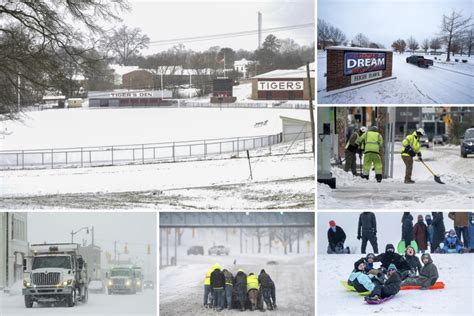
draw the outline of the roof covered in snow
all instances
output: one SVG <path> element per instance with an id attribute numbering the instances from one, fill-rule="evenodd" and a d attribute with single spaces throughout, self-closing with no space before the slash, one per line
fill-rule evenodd
<path id="1" fill-rule="evenodd" d="M 276 70 L 261 74 L 253 77 L 258 79 L 263 78 L 306 78 L 307 76 L 306 70 L 299 69 L 283 70 L 279 69 L 277 70 Z M 310 78 L 315 78 L 315 71 L 311 69 L 310 74 Z"/>
<path id="2" fill-rule="evenodd" d="M 390 49 L 384 49 L 366 48 L 358 47 L 340 46 L 329 46 L 331 47 L 326 47 L 327 50 L 342 50 L 361 51 L 371 51 L 388 52 L 392 52 L 392 50 Z"/>

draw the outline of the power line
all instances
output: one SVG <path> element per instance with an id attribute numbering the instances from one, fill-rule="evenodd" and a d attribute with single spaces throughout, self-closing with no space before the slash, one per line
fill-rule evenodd
<path id="1" fill-rule="evenodd" d="M 210 40 L 215 39 L 221 39 L 239 37 L 253 35 L 258 34 L 258 29 L 253 30 L 243 31 L 237 32 L 225 33 L 209 35 L 190 37 L 161 40 L 151 41 L 149 46 L 154 46 L 167 45 L 175 43 L 184 43 L 202 41 Z M 268 33 L 299 29 L 311 27 L 315 26 L 314 22 L 309 23 L 294 25 L 280 27 L 261 29 L 262 33 Z"/>

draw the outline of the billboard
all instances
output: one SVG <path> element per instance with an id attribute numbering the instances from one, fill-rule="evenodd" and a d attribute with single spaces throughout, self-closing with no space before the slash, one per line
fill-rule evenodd
<path id="1" fill-rule="evenodd" d="M 281 80 L 277 81 L 258 81 L 257 85 L 259 85 L 257 87 L 259 91 L 303 91 L 304 89 L 303 81 L 301 80 L 295 81 L 297 80 L 288 81 L 284 81 Z"/>
<path id="2" fill-rule="evenodd" d="M 386 69 L 386 60 L 387 60 L 385 52 L 344 52 L 344 75 L 348 76 L 352 75 L 376 71 L 382 71 Z"/>

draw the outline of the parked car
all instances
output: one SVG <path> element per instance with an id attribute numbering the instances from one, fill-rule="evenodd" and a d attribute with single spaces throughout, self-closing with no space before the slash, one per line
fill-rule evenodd
<path id="1" fill-rule="evenodd" d="M 433 66 L 433 60 L 427 59 L 426 60 L 423 56 L 417 55 L 413 55 L 406 58 L 406 62 L 409 63 L 417 65 L 419 67 L 421 67 L 428 68 L 429 66 Z"/>
<path id="2" fill-rule="evenodd" d="M 429 140 L 427 136 L 421 136 L 420 141 L 421 148 L 422 147 L 430 148 L 429 147 Z"/>
<path id="3" fill-rule="evenodd" d="M 225 247 L 226 246 L 220 245 L 218 246 L 214 246 L 209 249 L 208 252 L 209 255 L 229 255 L 230 251 L 230 249 Z"/>
<path id="4" fill-rule="evenodd" d="M 466 158 L 470 154 L 474 154 L 474 128 L 470 128 L 465 131 L 464 135 L 461 139 L 461 157 Z"/>
<path id="5" fill-rule="evenodd" d="M 152 289 L 152 290 L 154 289 L 154 285 L 153 281 L 149 280 L 145 281 L 143 284 L 143 288 L 146 289 Z"/>
<path id="6" fill-rule="evenodd" d="M 204 255 L 204 248 L 201 246 L 191 246 L 187 251 L 187 255 Z"/>
<path id="7" fill-rule="evenodd" d="M 437 135 L 433 137 L 433 144 L 440 145 L 444 145 L 444 140 L 442 136 L 441 135 Z"/>
<path id="8" fill-rule="evenodd" d="M 105 288 L 103 282 L 100 280 L 93 280 L 89 283 L 88 288 L 89 293 L 105 293 Z"/>

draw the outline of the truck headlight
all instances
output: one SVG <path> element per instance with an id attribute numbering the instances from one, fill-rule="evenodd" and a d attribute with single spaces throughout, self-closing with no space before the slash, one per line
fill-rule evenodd
<path id="1" fill-rule="evenodd" d="M 73 280 L 71 279 L 63 281 L 62 285 L 65 286 L 71 285 Z"/>
<path id="2" fill-rule="evenodd" d="M 140 281 L 137 281 L 136 285 L 137 284 L 139 286 L 141 284 Z"/>
<path id="3" fill-rule="evenodd" d="M 31 284 L 28 280 L 24 280 L 23 283 L 24 287 L 30 287 L 31 285 Z"/>
<path id="4" fill-rule="evenodd" d="M 109 286 L 112 286 L 113 284 L 112 280 L 109 280 L 108 283 Z"/>
<path id="5" fill-rule="evenodd" d="M 131 284 L 131 283 L 128 279 L 125 284 L 127 285 L 125 286 L 130 286 Z"/>

